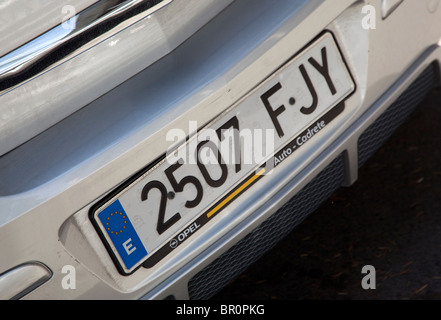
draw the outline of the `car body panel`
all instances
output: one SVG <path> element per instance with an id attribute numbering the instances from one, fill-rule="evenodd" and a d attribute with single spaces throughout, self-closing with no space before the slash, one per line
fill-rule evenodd
<path id="1" fill-rule="evenodd" d="M 111 91 L 93 89 L 94 94 L 84 94 L 83 85 L 91 90 L 81 77 L 76 77 L 71 86 L 79 90 L 66 94 L 83 107 L 69 116 L 63 114 L 45 131 L 0 158 L 0 251 L 5 258 L 0 261 L 0 270 L 7 270 L 26 261 L 41 261 L 52 270 L 53 276 L 48 282 L 25 297 L 29 299 L 61 298 L 65 299 L 80 298 L 162 299 L 171 295 L 178 299 L 189 299 L 187 284 L 193 276 L 269 217 L 339 155 L 344 154 L 346 170 L 345 185 L 355 182 L 358 174 L 357 138 L 406 88 L 428 65 L 441 60 L 440 28 L 429 28 L 418 22 L 423 21 L 432 26 L 437 26 L 441 20 L 441 10 L 430 11 L 424 2 L 406 0 L 385 19 L 377 18 L 375 30 L 362 28 L 364 2 L 348 0 L 330 1 L 287 1 L 242 0 L 233 2 L 174 50 L 118 85 L 122 78 L 108 85 Z M 167 132 L 174 128 L 182 129 L 190 135 L 188 122 L 197 119 L 200 129 L 244 97 L 306 47 L 326 30 L 333 34 L 356 84 L 357 90 L 346 102 L 345 111 L 331 125 L 309 142 L 297 156 L 281 164 L 279 170 L 259 183 L 233 203 L 191 243 L 185 245 L 151 269 L 139 269 L 128 277 L 119 273 L 89 219 L 90 209 L 108 194 L 150 164 L 162 157 L 173 142 L 166 140 Z M 61 284 L 66 274 L 61 272 L 66 264 L 76 269 L 76 290 L 64 290 Z M 382 0 L 368 2 L 376 8 L 381 8 Z M 46 72 L 49 83 L 57 73 Z M 84 95 L 86 100 L 78 100 L 76 95 Z"/>
<path id="2" fill-rule="evenodd" d="M 55 124 L 117 86 L 172 51 L 211 19 L 231 2 L 231 0 L 214 1 L 210 0 L 201 2 L 198 7 L 191 0 L 186 2 L 173 2 L 160 10 L 157 14 L 145 16 L 141 13 L 111 29 L 98 37 L 58 59 L 44 70 L 19 84 L 0 92 L 0 132 L 2 139 L 0 146 L 0 155 L 7 153 Z"/>

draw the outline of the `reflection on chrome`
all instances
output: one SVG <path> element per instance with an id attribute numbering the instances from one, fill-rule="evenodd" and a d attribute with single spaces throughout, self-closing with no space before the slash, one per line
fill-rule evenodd
<path id="1" fill-rule="evenodd" d="M 115 33 L 127 26 L 123 23 L 134 17 L 141 19 L 169 4 L 172 0 L 101 0 L 68 20 L 68 23 L 64 22 L 26 44 L 0 58 L 0 92 L 9 89 L 32 78 L 48 68 L 57 64 L 70 54 L 80 49 L 85 50 L 97 40 L 111 31 Z"/>

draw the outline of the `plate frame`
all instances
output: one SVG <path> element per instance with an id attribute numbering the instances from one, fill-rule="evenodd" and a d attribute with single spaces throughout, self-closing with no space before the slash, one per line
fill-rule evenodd
<path id="1" fill-rule="evenodd" d="M 129 276 L 135 272 L 141 267 L 147 268 L 151 268 L 162 259 L 155 261 L 153 265 L 147 265 L 146 262 L 152 258 L 167 242 L 160 246 L 159 249 L 146 259 L 130 272 L 125 271 L 113 249 L 94 217 L 97 210 L 101 209 L 104 205 L 114 198 L 120 193 L 126 189 L 137 180 L 162 162 L 166 157 L 167 153 L 165 153 L 123 182 L 91 206 L 89 212 L 89 218 L 101 241 L 106 249 L 119 273 L 125 276 Z M 238 100 L 207 123 L 200 127 L 196 133 L 208 127 L 226 113 L 236 107 L 242 101 L 250 95 L 268 80 L 294 60 L 298 56 L 304 52 L 321 38 L 328 34 L 331 36 L 342 61 L 353 84 L 353 90 L 341 101 L 322 115 L 320 119 L 324 117 L 342 104 L 344 109 L 335 116 L 337 116 L 344 111 L 345 101 L 351 97 L 357 90 L 357 84 L 352 74 L 344 55 L 334 34 L 331 30 L 325 29 L 318 35 L 295 53 L 284 63 L 277 68 L 272 73 L 257 84 Z M 199 215 L 195 215 L 192 223 L 207 212 L 208 212 L 227 195 L 234 191 L 236 188 L 249 178 L 249 175 L 246 175 L 237 186 L 233 186 L 233 189 L 223 195 L 205 210 L 201 211 Z M 243 193 L 264 176 L 261 176 L 240 192 Z M 193 136 L 186 136 L 186 142 Z M 281 146 L 282 149 L 292 142 L 286 144 Z M 256 171 L 262 166 L 256 166 Z M 293 137 L 294 141 L 298 136 Z M 278 153 L 276 152 L 271 159 Z M 304 129 L 308 130 L 309 126 Z M 298 134 L 302 135 L 303 131 Z M 253 171 L 252 175 L 256 174 Z M 175 147 L 179 148 L 181 145 Z"/>

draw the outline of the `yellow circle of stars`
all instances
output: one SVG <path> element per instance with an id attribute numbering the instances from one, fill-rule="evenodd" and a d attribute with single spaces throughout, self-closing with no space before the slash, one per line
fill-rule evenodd
<path id="1" fill-rule="evenodd" d="M 111 230 L 110 226 L 109 228 L 109 223 L 110 222 L 106 222 L 106 229 L 112 234 L 113 234 L 117 235 L 122 233 L 125 228 L 126 230 L 126 226 L 123 226 L 122 229 L 118 230 Z M 107 217 L 107 220 L 109 221 L 110 220 L 112 216 L 121 216 L 124 220 L 124 224 L 128 223 L 127 222 L 126 217 L 123 213 L 116 211 L 114 213 L 110 213 L 110 217 Z"/>

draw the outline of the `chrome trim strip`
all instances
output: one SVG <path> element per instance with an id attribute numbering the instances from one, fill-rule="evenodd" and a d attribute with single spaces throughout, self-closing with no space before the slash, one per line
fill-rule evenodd
<path id="1" fill-rule="evenodd" d="M 104 34 L 118 27 L 122 30 L 124 22 L 135 16 L 140 19 L 149 15 L 169 4 L 172 0 L 101 0 L 78 14 L 24 45 L 0 58 L 0 92 L 9 89 L 32 78 L 48 68 L 55 65 L 68 55 L 80 48 L 86 49 L 98 38 Z"/>

